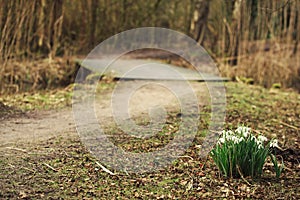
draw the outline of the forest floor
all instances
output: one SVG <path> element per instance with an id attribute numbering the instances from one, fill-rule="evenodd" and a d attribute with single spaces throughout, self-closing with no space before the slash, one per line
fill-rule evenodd
<path id="1" fill-rule="evenodd" d="M 221 175 L 210 157 L 202 160 L 199 156 L 199 147 L 203 140 L 205 131 L 209 123 L 209 99 L 203 83 L 192 83 L 200 100 L 201 116 L 200 130 L 191 146 L 187 149 L 186 153 L 164 169 L 155 172 L 139 174 L 128 174 L 116 171 L 112 174 L 105 172 L 85 147 L 77 133 L 73 118 L 71 105 L 72 97 L 72 87 L 46 91 L 38 91 L 34 93 L 25 93 L 1 97 L 0 116 L 0 199 L 37 199 L 42 198 L 59 199 L 166 199 L 216 199 L 220 198 L 237 199 L 245 198 L 272 199 L 299 199 L 300 165 L 299 159 L 300 149 L 299 135 L 300 131 L 300 95 L 294 92 L 274 89 L 270 90 L 255 86 L 238 83 L 226 83 L 227 97 L 226 120 L 225 128 L 235 127 L 239 124 L 244 124 L 270 138 L 276 137 L 282 150 L 277 153 L 278 159 L 284 161 L 285 169 L 280 179 L 276 179 L 270 161 L 265 164 L 263 176 L 259 179 L 252 179 L 248 176 L 243 179 L 226 179 Z M 111 121 L 110 94 L 116 85 L 115 81 L 100 82 L 98 91 L 101 98 L 99 99 L 97 116 L 105 128 L 106 134 L 111 135 L 116 145 L 128 151 L 153 151 L 170 141 L 170 132 L 172 128 L 172 122 L 177 121 L 173 115 L 168 116 L 169 125 L 156 135 L 141 142 L 135 140 L 129 137 L 120 137 L 123 135 L 112 123 L 106 123 Z M 171 94 L 167 95 L 163 89 L 144 88 L 141 92 L 136 94 L 133 102 L 136 120 L 144 119 L 147 106 L 151 106 L 154 99 L 159 99 L 161 105 L 165 105 L 171 110 L 176 104 Z"/>

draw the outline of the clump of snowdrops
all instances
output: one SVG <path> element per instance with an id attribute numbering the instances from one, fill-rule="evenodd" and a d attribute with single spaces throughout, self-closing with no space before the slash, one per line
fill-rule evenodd
<path id="1" fill-rule="evenodd" d="M 265 136 L 261 135 L 256 136 L 252 133 L 250 128 L 244 126 L 240 126 L 235 130 L 226 130 L 222 131 L 221 135 L 218 142 L 214 148 L 210 153 L 214 161 L 222 174 L 227 177 L 244 177 L 248 176 L 255 177 L 259 177 L 262 175 L 263 167 L 265 163 L 268 156 L 271 158 L 277 178 L 280 177 L 282 171 L 284 166 L 283 163 L 279 165 L 275 155 L 271 153 L 271 147 L 278 147 L 278 142 L 275 138 L 269 141 Z"/>

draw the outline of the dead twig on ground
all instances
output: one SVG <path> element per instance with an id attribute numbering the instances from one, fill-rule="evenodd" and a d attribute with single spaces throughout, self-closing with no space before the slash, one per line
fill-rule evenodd
<path id="1" fill-rule="evenodd" d="M 102 170 L 111 175 L 116 175 L 98 162 L 96 161 L 95 163 L 99 166 L 100 166 Z"/>
<path id="2" fill-rule="evenodd" d="M 47 163 L 43 163 L 43 164 L 52 170 L 56 172 L 59 171 L 57 170 L 48 164 Z"/>
<path id="3" fill-rule="evenodd" d="M 297 127 L 286 123 L 275 119 L 272 119 L 273 121 L 281 124 L 296 130 L 300 130 L 300 128 Z"/>
<path id="4" fill-rule="evenodd" d="M 27 151 L 23 149 L 12 147 L 6 147 L 7 149 L 19 151 L 26 153 L 27 153 Z"/>
<path id="5" fill-rule="evenodd" d="M 239 173 L 243 181 L 244 181 L 250 186 L 251 186 L 253 185 L 249 183 L 244 177 L 240 170 L 239 166 L 236 166 Z"/>

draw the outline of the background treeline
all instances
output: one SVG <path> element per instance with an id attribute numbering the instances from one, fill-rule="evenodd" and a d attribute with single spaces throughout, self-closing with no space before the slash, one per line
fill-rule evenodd
<path id="1" fill-rule="evenodd" d="M 48 65 L 51 65 L 51 61 L 58 57 L 67 57 L 86 54 L 102 41 L 115 34 L 133 28 L 147 26 L 153 26 L 170 28 L 184 33 L 194 38 L 207 49 L 210 54 L 217 62 L 222 73 L 227 76 L 235 77 L 239 80 L 260 84 L 266 87 L 270 87 L 275 83 L 284 87 L 300 88 L 300 62 L 299 58 L 300 22 L 300 0 L 184 0 L 88 0 L 75 1 L 71 0 L 10 0 L 0 0 L 0 85 L 4 85 L 7 81 L 11 84 L 16 84 L 19 80 L 17 67 L 11 68 L 16 61 L 37 60 L 44 58 L 48 59 Z M 29 66 L 32 70 L 36 66 Z"/>

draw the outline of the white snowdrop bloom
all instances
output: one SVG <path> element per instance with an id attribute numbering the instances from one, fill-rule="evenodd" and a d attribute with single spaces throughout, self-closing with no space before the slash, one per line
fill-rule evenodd
<path id="1" fill-rule="evenodd" d="M 243 137 L 247 138 L 250 131 L 250 128 L 245 127 L 247 128 L 246 131 L 245 131 L 241 134 L 243 134 Z"/>
<path id="2" fill-rule="evenodd" d="M 222 136 L 219 140 L 219 142 L 222 143 L 220 144 L 225 143 L 225 138 L 223 137 Z"/>
<path id="3" fill-rule="evenodd" d="M 258 146 L 258 149 L 262 149 L 263 147 L 262 143 L 261 145 L 260 143 Z"/>
<path id="4" fill-rule="evenodd" d="M 240 126 L 235 130 L 235 132 L 240 133 L 242 133 L 243 128 L 244 127 Z"/>
<path id="5" fill-rule="evenodd" d="M 276 139 L 272 140 L 270 143 L 270 147 L 278 147 L 278 140 Z"/>
<path id="6" fill-rule="evenodd" d="M 261 142 L 258 140 L 257 139 L 254 135 L 251 135 L 251 140 L 255 141 L 256 144 L 260 144 Z"/>
<path id="7" fill-rule="evenodd" d="M 243 141 L 245 139 L 242 137 L 239 138 L 239 143 Z"/>
<path id="8" fill-rule="evenodd" d="M 233 139 L 231 138 L 234 136 L 230 135 L 226 135 L 225 139 L 227 140 L 225 141 L 229 141 Z"/>
<path id="9" fill-rule="evenodd" d="M 226 132 L 225 135 L 226 139 L 229 140 L 230 140 L 230 139 L 234 134 L 234 132 L 230 130 Z"/>
<path id="10" fill-rule="evenodd" d="M 263 142 L 259 140 L 256 140 L 256 144 L 259 146 L 262 146 L 263 144 Z"/>
<path id="11" fill-rule="evenodd" d="M 220 134 L 221 136 L 225 136 L 226 135 L 226 131 L 224 129 Z"/>
<path id="12" fill-rule="evenodd" d="M 239 138 L 236 136 L 232 136 L 231 140 L 232 140 L 235 144 L 239 142 Z"/>
<path id="13" fill-rule="evenodd" d="M 239 126 L 236 130 L 235 132 L 240 134 L 244 136 L 243 137 L 247 138 L 249 133 L 250 133 L 250 131 L 251 129 L 247 127 L 243 126 Z"/>
<path id="14" fill-rule="evenodd" d="M 264 142 L 268 140 L 265 136 L 259 135 L 257 139 L 262 142 Z"/>

